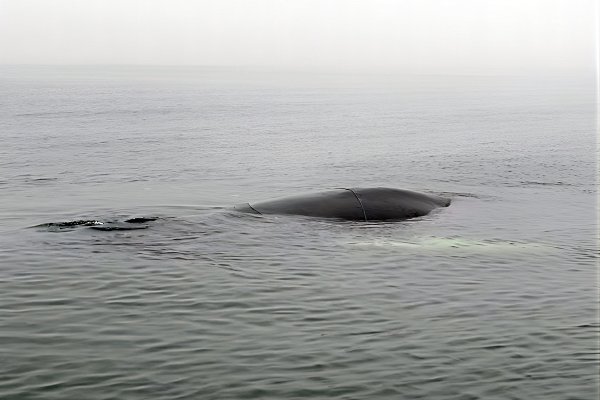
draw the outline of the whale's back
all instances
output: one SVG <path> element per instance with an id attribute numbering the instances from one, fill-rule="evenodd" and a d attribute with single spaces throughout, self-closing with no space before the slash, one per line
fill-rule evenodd
<path id="1" fill-rule="evenodd" d="M 450 203 L 450 199 L 403 189 L 385 188 L 354 188 L 352 190 L 360 201 L 365 213 L 365 220 L 383 220 L 406 219 L 426 215 L 434 209 L 440 207 L 447 207 Z"/>
<path id="2" fill-rule="evenodd" d="M 262 214 L 282 214 L 299 215 L 329 218 L 337 218 L 349 220 L 364 220 L 364 214 L 360 205 L 354 194 L 350 191 L 345 189 L 338 189 L 320 192 L 287 197 L 247 204 L 253 211 Z M 234 207 L 243 212 L 244 205 Z"/>
<path id="3" fill-rule="evenodd" d="M 437 207 L 444 207 L 450 205 L 450 200 L 442 197 L 402 189 L 384 188 L 353 188 L 351 189 L 338 189 L 259 202 L 241 204 L 234 207 L 238 211 L 262 214 L 287 214 L 360 221 L 385 220 L 400 220 L 425 215 Z"/>

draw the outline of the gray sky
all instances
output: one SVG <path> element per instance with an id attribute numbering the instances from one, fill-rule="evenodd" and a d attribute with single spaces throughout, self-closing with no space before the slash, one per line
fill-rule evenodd
<path id="1" fill-rule="evenodd" d="M 147 64 L 170 65 L 228 65 L 327 68 L 341 70 L 367 69 L 425 71 L 429 72 L 505 70 L 534 71 L 594 70 L 596 61 L 598 0 L 265 0 L 0 0 L 0 64 Z"/>

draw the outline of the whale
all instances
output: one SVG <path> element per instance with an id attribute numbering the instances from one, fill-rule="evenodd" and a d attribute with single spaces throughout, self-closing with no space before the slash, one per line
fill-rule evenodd
<path id="1" fill-rule="evenodd" d="M 254 214 L 271 214 L 294 215 L 355 221 L 376 221 L 403 220 L 428 215 L 433 209 L 450 206 L 451 200 L 441 196 L 402 189 L 379 187 L 373 188 L 341 188 L 262 201 L 239 204 L 232 207 L 236 211 Z"/>
<path id="2" fill-rule="evenodd" d="M 451 200 L 442 196 L 403 189 L 376 187 L 374 188 L 340 188 L 256 202 L 239 204 L 227 209 L 250 214 L 271 214 L 294 215 L 355 221 L 386 221 L 403 220 L 428 215 L 433 209 L 450 206 Z M 68 221 L 45 223 L 33 226 L 30 228 L 44 228 L 51 231 L 76 229 L 82 227 L 103 231 L 115 231 L 146 229 L 150 227 L 149 223 L 160 220 L 160 217 L 135 217 L 120 221 L 115 220 L 103 221 L 92 219 L 80 219 Z"/>

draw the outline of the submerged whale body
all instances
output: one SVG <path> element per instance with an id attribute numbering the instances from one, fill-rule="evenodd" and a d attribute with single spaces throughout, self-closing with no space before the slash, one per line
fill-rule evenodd
<path id="1" fill-rule="evenodd" d="M 400 189 L 386 188 L 344 188 L 259 202 L 236 205 L 234 209 L 238 211 L 259 214 L 286 214 L 360 221 L 387 220 L 402 220 L 426 215 L 434 209 L 449 206 L 450 199 L 438 196 Z"/>
<path id="2" fill-rule="evenodd" d="M 236 211 L 258 214 L 285 214 L 358 221 L 402 220 L 426 215 L 436 208 L 450 206 L 450 199 L 434 195 L 421 193 L 408 190 L 377 187 L 379 188 L 343 188 L 253 203 L 245 203 L 232 207 Z M 68 221 L 46 223 L 34 226 L 31 228 L 46 228 L 51 231 L 62 230 L 71 230 L 81 227 L 104 231 L 116 231 L 145 229 L 150 227 L 149 223 L 159 220 L 159 217 L 135 217 L 121 221 L 102 221 L 94 219 L 80 219 Z"/>

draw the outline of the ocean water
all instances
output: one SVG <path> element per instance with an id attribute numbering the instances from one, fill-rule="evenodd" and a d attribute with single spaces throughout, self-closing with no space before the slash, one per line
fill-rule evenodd
<path id="1" fill-rule="evenodd" d="M 438 76 L 390 74 L 337 74 L 240 69 L 151 67 L 0 67 L 0 399 L 598 399 L 599 364 L 596 105 L 594 80 L 584 76 Z M 452 197 L 452 206 L 405 222 L 349 222 L 305 217 L 239 214 L 228 209 L 233 204 L 338 187 L 375 187 L 405 188 Z M 133 217 L 157 218 L 129 230 L 98 230 L 68 221 L 120 222 Z"/>

